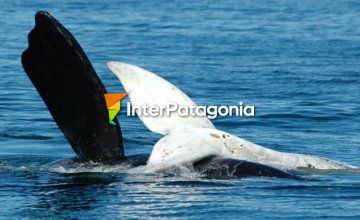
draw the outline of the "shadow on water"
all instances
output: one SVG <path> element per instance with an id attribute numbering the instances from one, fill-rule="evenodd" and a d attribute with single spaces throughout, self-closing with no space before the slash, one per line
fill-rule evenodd
<path id="1" fill-rule="evenodd" d="M 70 174 L 48 173 L 39 173 L 35 174 L 26 174 L 28 179 L 32 179 L 33 185 L 23 188 L 22 193 L 24 197 L 30 196 L 34 198 L 30 201 L 30 204 L 26 204 L 26 209 L 22 207 L 19 214 L 23 216 L 50 217 L 43 214 L 46 211 L 51 210 L 52 215 L 59 216 L 68 216 L 74 215 L 76 218 L 76 213 L 85 211 L 94 210 L 104 205 L 104 197 L 109 199 L 109 193 L 113 192 L 116 196 L 117 192 L 111 190 L 111 184 L 115 182 L 122 182 L 122 176 L 120 175 L 104 173 L 80 173 Z"/>

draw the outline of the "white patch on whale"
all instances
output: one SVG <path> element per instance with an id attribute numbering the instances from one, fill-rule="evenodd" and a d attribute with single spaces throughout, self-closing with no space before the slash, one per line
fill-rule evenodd
<path id="1" fill-rule="evenodd" d="M 148 129 L 154 132 L 165 135 L 155 145 L 149 159 L 147 166 L 149 172 L 160 171 L 172 167 L 194 162 L 211 155 L 248 161 L 290 170 L 304 167 L 308 168 L 323 169 L 342 169 L 357 168 L 357 167 L 344 163 L 324 158 L 313 156 L 300 154 L 280 152 L 269 149 L 255 144 L 225 132 L 216 129 L 210 121 L 205 117 L 189 116 L 191 117 L 182 117 L 176 114 L 174 114 L 169 117 L 149 117 L 139 116 Z M 130 98 L 130 102 L 134 105 L 165 105 L 171 102 L 175 102 L 181 105 L 197 105 L 188 96 L 175 86 L 159 76 L 142 68 L 129 64 L 117 62 L 108 62 L 108 65 L 111 70 L 119 79 Z"/>
<path id="2" fill-rule="evenodd" d="M 164 106 L 170 103 L 175 103 L 179 106 L 197 106 L 188 96 L 175 86 L 164 79 L 150 72 L 139 67 L 117 62 L 109 62 L 108 66 L 120 80 L 130 99 L 132 105 L 139 106 Z M 156 133 L 166 135 L 170 131 L 182 126 L 186 127 L 190 127 L 192 126 L 202 128 L 215 128 L 214 126 L 206 116 L 202 117 L 197 117 L 193 116 L 185 117 L 180 116 L 176 111 L 169 117 L 166 116 L 162 117 L 155 117 L 145 116 L 141 114 L 139 116 L 142 121 L 147 127 L 150 130 Z"/>

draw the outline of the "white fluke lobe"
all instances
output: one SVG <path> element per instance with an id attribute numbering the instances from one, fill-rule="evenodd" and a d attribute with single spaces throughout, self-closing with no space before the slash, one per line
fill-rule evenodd
<path id="1" fill-rule="evenodd" d="M 148 161 L 149 172 L 164 170 L 173 167 L 196 162 L 208 156 L 217 156 L 232 159 L 243 160 L 289 170 L 301 168 L 327 169 L 349 169 L 357 167 L 344 163 L 314 156 L 300 154 L 280 152 L 263 147 L 230 134 L 216 129 L 207 117 L 194 117 L 196 116 L 183 117 L 177 114 L 173 114 L 169 117 L 155 117 L 139 115 L 140 119 L 151 131 L 165 135 L 155 145 Z M 166 105 L 174 102 L 180 105 L 193 106 L 197 106 L 188 96 L 175 86 L 159 76 L 142 68 L 129 64 L 117 62 L 108 62 L 108 66 L 120 80 L 124 88 L 128 94 L 132 105 Z"/>
<path id="2" fill-rule="evenodd" d="M 120 80 L 130 99 L 132 106 L 165 106 L 170 103 L 175 103 L 179 106 L 196 106 L 196 103 L 191 100 L 188 96 L 175 86 L 159 76 L 151 72 L 136 66 L 124 63 L 111 61 L 107 63 L 107 64 L 110 69 Z M 207 117 L 193 116 L 186 117 L 180 116 L 177 112 L 173 112 L 170 116 L 163 115 L 165 116 L 152 117 L 143 115 L 136 111 L 137 114 L 141 120 L 147 127 L 151 131 L 164 135 L 169 133 L 170 131 L 180 127 L 186 127 L 215 128 Z"/>

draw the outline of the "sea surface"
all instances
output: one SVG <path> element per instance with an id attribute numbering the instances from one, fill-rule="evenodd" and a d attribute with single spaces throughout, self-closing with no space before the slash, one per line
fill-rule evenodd
<path id="1" fill-rule="evenodd" d="M 122 168 L 106 166 L 90 169 L 83 167 L 54 167 L 55 162 L 75 155 L 50 115 L 41 99 L 22 69 L 20 55 L 27 46 L 27 35 L 34 25 L 34 14 L 40 10 L 48 11 L 73 33 L 89 57 L 108 90 L 114 93 L 124 91 L 120 83 L 106 66 L 106 61 L 115 60 L 138 65 L 158 74 L 176 85 L 201 105 L 237 105 L 239 101 L 256 107 L 256 117 L 219 117 L 212 121 L 217 128 L 275 150 L 316 155 L 360 166 L 360 1 L 130 1 L 98 0 L 86 1 L 54 0 L 50 1 L 12 0 L 0 0 L 0 219 L 197 219 L 262 219 L 347 218 L 360 219 L 360 173 L 356 171 L 332 172 L 306 171 L 307 181 L 258 177 L 234 178 L 204 178 L 188 172 L 148 174 L 134 173 Z M 118 117 L 122 127 L 127 155 L 150 153 L 153 146 L 162 136 L 149 132 L 137 117 L 126 117 L 123 111 Z"/>

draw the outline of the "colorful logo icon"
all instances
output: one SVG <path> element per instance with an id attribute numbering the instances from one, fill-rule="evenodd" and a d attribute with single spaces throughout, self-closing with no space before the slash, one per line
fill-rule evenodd
<path id="1" fill-rule="evenodd" d="M 109 116 L 109 123 L 115 125 L 115 123 L 113 120 L 120 111 L 121 107 L 120 102 L 123 98 L 127 96 L 127 93 L 118 93 L 116 94 L 107 94 L 103 95 L 105 96 L 106 105 L 108 110 Z"/>

